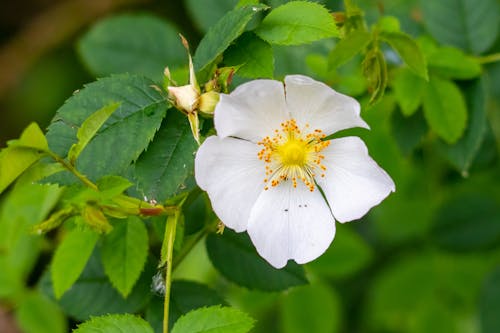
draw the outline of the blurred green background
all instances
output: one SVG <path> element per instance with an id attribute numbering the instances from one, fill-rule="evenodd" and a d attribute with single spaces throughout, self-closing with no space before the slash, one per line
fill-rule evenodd
<path id="1" fill-rule="evenodd" d="M 281 78 L 286 74 L 303 73 L 325 81 L 340 91 L 357 97 L 363 103 L 362 115 L 371 127 L 371 131 L 353 130 L 348 133 L 361 136 L 367 144 L 371 155 L 395 180 L 397 191 L 360 221 L 337 226 L 337 236 L 327 253 L 305 267 L 312 284 L 280 293 L 267 293 L 249 290 L 232 284 L 216 273 L 207 256 L 204 245 L 200 244 L 178 268 L 175 277 L 209 284 L 229 303 L 246 311 L 259 321 L 253 332 L 320 333 L 334 332 L 365 333 L 427 332 L 500 333 L 500 170 L 498 157 L 500 146 L 500 62 L 484 65 L 480 80 L 457 81 L 467 99 L 469 118 L 478 110 L 486 115 L 485 129 L 467 169 L 458 167 L 448 146 L 429 131 L 421 110 L 410 117 L 402 116 L 390 85 L 383 100 L 370 108 L 367 104 L 366 87 L 357 58 L 335 71 L 325 71 L 327 55 L 335 42 L 327 40 L 300 47 L 275 47 L 275 78 Z M 0 145 L 17 136 L 33 120 L 45 128 L 56 111 L 72 93 L 100 75 L 84 65 L 79 56 L 79 41 L 94 24 L 104 18 L 123 13 L 148 13 L 167 21 L 172 32 L 171 40 L 178 52 L 164 63 L 184 70 L 187 58 L 174 33 L 179 31 L 191 42 L 192 50 L 208 28 L 236 4 L 238 0 L 76 0 L 70 1 L 32 0 L 23 2 L 3 1 L 0 16 Z M 365 11 L 367 22 L 375 22 L 382 14 L 398 17 L 404 31 L 415 37 L 427 36 L 442 41 L 442 37 L 425 20 L 420 2 L 412 0 L 361 0 L 357 3 Z M 43 318 L 43 313 L 12 312 L 11 303 L 2 301 L 2 270 L 0 266 L 0 333 L 18 332 L 23 316 Z M 27 285 L 37 285 L 50 255 L 50 245 L 37 244 L 42 255 L 32 258 L 25 275 Z M 484 54 L 500 53 L 498 25 L 487 31 L 496 41 Z M 333 11 L 342 10 L 341 1 L 319 1 Z M 67 312 L 56 320 L 74 325 L 76 317 Z M 399 67 L 397 55 L 387 51 L 388 66 Z M 23 327 L 23 332 L 51 332 L 41 327 Z M 2 218 L 9 218 L 7 213 L 8 201 L 2 200 Z M 453 24 L 457 17 L 442 17 L 443 24 Z M 138 64 L 130 72 L 149 71 Z M 271 0 L 267 3 L 274 6 L 287 1 Z M 475 1 L 456 1 L 457 6 L 471 3 Z M 476 15 L 472 5 L 466 15 Z M 498 5 L 490 9 L 498 12 Z"/>

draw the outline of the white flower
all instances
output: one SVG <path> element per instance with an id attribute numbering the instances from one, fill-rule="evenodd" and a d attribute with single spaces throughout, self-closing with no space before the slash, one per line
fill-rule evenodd
<path id="1" fill-rule="evenodd" d="M 370 157 L 363 141 L 356 137 L 346 137 L 327 141 L 323 140 L 328 135 L 347 128 L 369 126 L 361 119 L 359 103 L 352 98 L 336 92 L 326 85 L 301 75 L 286 76 L 284 83 L 272 80 L 256 80 L 241 85 L 228 95 L 222 93 L 215 111 L 214 119 L 217 135 L 206 139 L 197 152 L 195 163 L 195 174 L 198 185 L 208 193 L 215 212 L 226 226 L 238 232 L 247 231 L 259 254 L 276 268 L 284 267 L 290 258 L 301 264 L 314 260 L 328 248 L 335 235 L 335 220 L 346 222 L 360 218 L 396 189 L 393 180 Z"/>

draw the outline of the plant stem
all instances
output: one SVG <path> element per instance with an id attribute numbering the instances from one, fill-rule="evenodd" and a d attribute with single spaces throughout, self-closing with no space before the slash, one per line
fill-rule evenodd
<path id="1" fill-rule="evenodd" d="M 496 53 L 492 54 L 480 57 L 477 58 L 480 64 L 486 64 L 490 63 L 499 62 L 500 60 L 500 53 Z"/>
<path id="2" fill-rule="evenodd" d="M 162 248 L 162 260 L 165 264 L 165 285 L 164 306 L 163 329 L 163 333 L 168 333 L 169 315 L 169 307 L 172 273 L 173 251 L 176 229 L 180 214 L 180 208 L 172 215 L 168 216 L 166 223 L 164 238 Z"/>
<path id="3" fill-rule="evenodd" d="M 97 191 L 98 189 L 99 188 L 84 175 L 79 172 L 75 167 L 65 160 L 56 154 L 49 152 L 51 151 L 47 152 L 50 156 L 52 158 L 58 163 L 60 164 L 74 175 L 87 186 Z"/>
<path id="4" fill-rule="evenodd" d="M 196 235 L 187 241 L 182 248 L 177 254 L 175 259 L 173 262 L 173 267 L 174 271 L 175 269 L 183 260 L 190 252 L 200 240 L 204 238 L 213 228 L 209 225 L 206 225 L 203 229 L 199 231 Z"/>

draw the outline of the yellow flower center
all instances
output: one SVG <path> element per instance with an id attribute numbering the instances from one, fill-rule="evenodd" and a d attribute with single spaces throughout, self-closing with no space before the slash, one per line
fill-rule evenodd
<path id="1" fill-rule="evenodd" d="M 271 137 L 267 136 L 257 143 L 263 147 L 258 154 L 259 159 L 265 161 L 266 177 L 264 180 L 265 185 L 264 190 L 269 189 L 269 185 L 276 186 L 280 183 L 287 180 L 291 180 L 295 188 L 298 180 L 302 181 L 309 189 L 312 192 L 315 186 L 314 178 L 318 173 L 323 178 L 326 167 L 321 163 L 325 156 L 320 153 L 331 143 L 323 140 L 325 136 L 321 130 L 317 129 L 310 131 L 307 124 L 305 130 L 308 133 L 303 133 L 298 127 L 295 120 L 291 119 L 281 124 L 281 128 L 275 130 L 274 136 Z"/>

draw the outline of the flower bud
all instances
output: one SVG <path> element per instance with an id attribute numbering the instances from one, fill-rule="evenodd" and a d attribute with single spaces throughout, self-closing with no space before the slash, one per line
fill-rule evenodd
<path id="1" fill-rule="evenodd" d="M 175 107 L 187 114 L 192 113 L 197 109 L 199 101 L 199 93 L 192 84 L 178 87 L 170 86 L 168 87 L 168 91 L 170 96 L 174 103 Z"/>
<path id="2" fill-rule="evenodd" d="M 199 99 L 199 105 L 198 103 L 199 110 L 202 114 L 210 116 L 212 116 L 214 112 L 216 106 L 219 101 L 220 96 L 218 92 L 212 90 L 201 95 Z"/>

